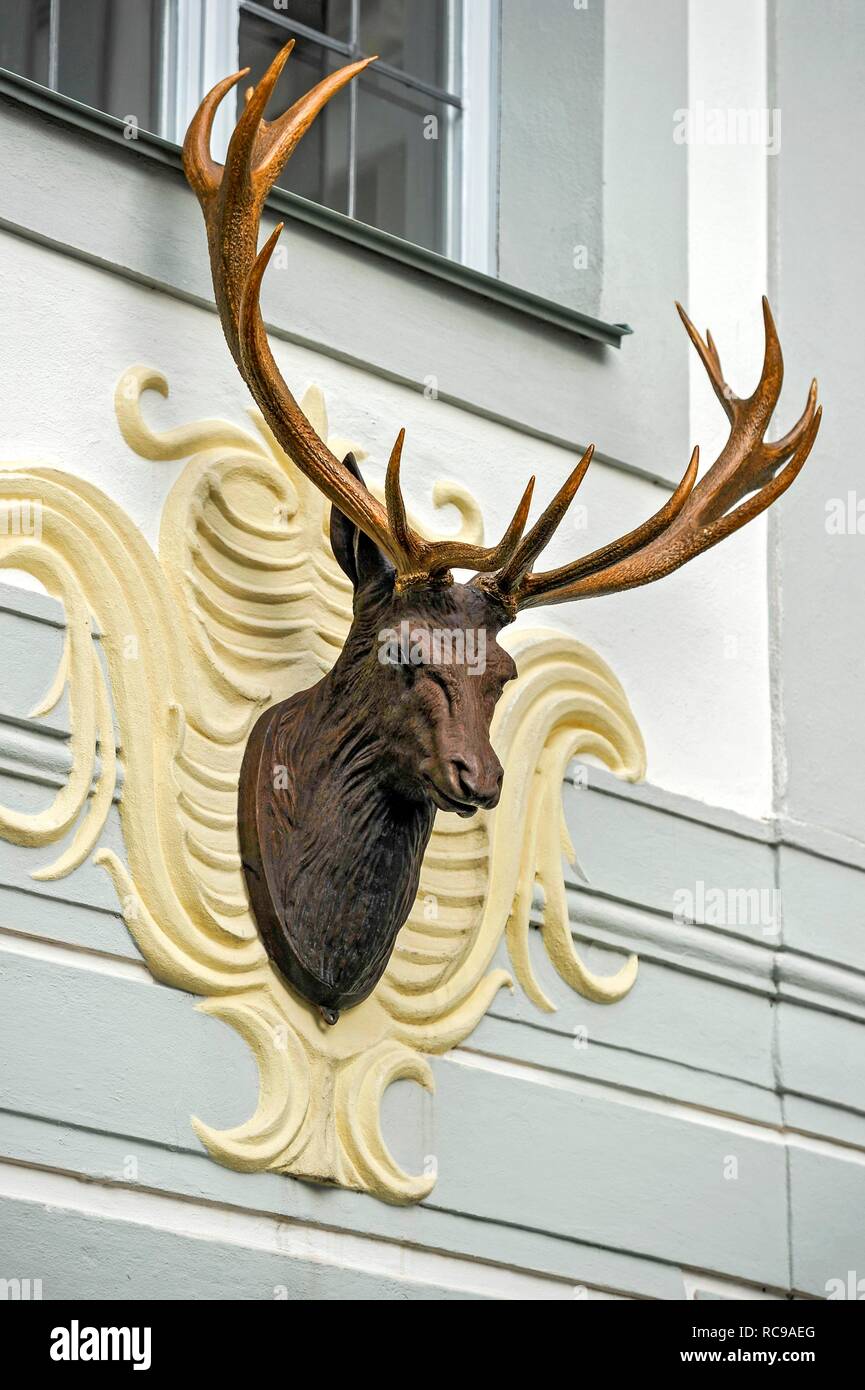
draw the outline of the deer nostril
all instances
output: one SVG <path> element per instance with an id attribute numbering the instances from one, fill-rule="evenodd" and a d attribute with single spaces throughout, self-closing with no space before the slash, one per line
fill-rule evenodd
<path id="1" fill-rule="evenodd" d="M 454 763 L 454 769 L 459 790 L 468 800 L 481 804 L 492 802 L 498 799 L 504 770 L 499 766 L 494 773 L 485 775 L 483 767 L 473 759 L 457 759 Z"/>
<path id="2" fill-rule="evenodd" d="M 478 777 L 478 769 L 473 763 L 461 760 L 456 760 L 454 765 L 458 787 L 468 798 L 472 799 L 477 795 Z"/>

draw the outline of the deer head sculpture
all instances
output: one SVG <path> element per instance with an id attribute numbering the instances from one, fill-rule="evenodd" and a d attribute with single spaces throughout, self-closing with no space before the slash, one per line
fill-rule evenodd
<path id="1" fill-rule="evenodd" d="M 641 526 L 584 557 L 543 573 L 532 568 L 570 505 L 592 460 L 591 446 L 536 522 L 526 531 L 534 483 L 532 478 L 500 543 L 490 547 L 421 538 L 409 524 L 399 482 L 404 433 L 399 434 L 387 468 L 384 506 L 367 490 L 353 457 L 336 458 L 312 429 L 275 365 L 260 311 L 258 292 L 282 226 L 256 251 L 263 202 L 297 144 L 323 106 L 373 60 L 358 61 L 330 75 L 272 124 L 263 112 L 294 43 L 289 42 L 248 96 L 222 167 L 210 157 L 210 135 L 217 106 L 248 70 L 223 79 L 203 100 L 183 145 L 185 173 L 204 210 L 216 299 L 226 339 L 239 369 L 278 442 L 331 503 L 331 547 L 354 588 L 353 626 L 333 669 L 310 689 L 264 712 L 250 736 L 239 783 L 239 835 L 250 902 L 269 956 L 287 982 L 331 1023 L 370 994 L 385 969 L 397 936 L 412 907 L 436 808 L 466 816 L 497 804 L 503 771 L 489 742 L 492 714 L 503 687 L 517 672 L 496 636 L 524 608 L 615 593 L 660 579 L 763 513 L 791 485 L 810 453 L 821 420 L 813 382 L 804 412 L 785 437 L 768 444 L 764 438 L 782 385 L 782 356 L 769 305 L 764 298 L 765 356 L 759 384 L 748 398 L 738 398 L 726 384 L 711 334 L 703 341 L 680 306 L 679 313 L 730 423 L 729 439 L 699 483 L 697 448 L 667 504 Z M 454 568 L 476 572 L 467 585 L 452 581 Z"/>

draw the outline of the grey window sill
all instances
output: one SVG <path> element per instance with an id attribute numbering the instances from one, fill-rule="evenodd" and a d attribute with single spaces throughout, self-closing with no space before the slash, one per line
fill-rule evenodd
<path id="1" fill-rule="evenodd" d="M 568 333 L 618 348 L 624 337 L 634 332 L 628 324 L 610 324 L 481 273 L 414 244 L 281 189 L 273 189 L 267 205 L 284 218 L 305 223 L 430 276 L 438 278 L 519 313 L 550 324 Z M 181 166 L 180 147 L 146 131 L 139 131 L 134 141 L 124 136 L 124 122 L 0 68 L 0 98 L 34 109 L 58 121 L 132 150 L 136 154 L 179 170 Z"/>

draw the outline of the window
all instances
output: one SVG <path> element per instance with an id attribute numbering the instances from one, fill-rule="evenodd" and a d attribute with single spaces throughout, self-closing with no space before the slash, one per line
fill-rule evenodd
<path id="1" fill-rule="evenodd" d="M 286 188 L 428 248 L 444 252 L 450 248 L 449 207 L 450 168 L 455 132 L 462 104 L 450 54 L 448 4 L 435 0 L 288 0 L 283 10 L 245 1 L 240 6 L 239 53 L 241 65 L 260 72 L 289 37 L 296 37 L 296 49 L 286 71 L 279 106 L 298 97 L 330 71 L 363 54 L 380 53 L 380 63 L 351 86 L 344 99 L 328 107 L 305 138 L 283 175 Z"/>
<path id="2" fill-rule="evenodd" d="M 163 51 L 166 8 L 163 0 L 0 0 L 0 65 L 85 104 L 125 119 L 133 114 L 140 127 L 159 133 Z"/>
<path id="3" fill-rule="evenodd" d="M 274 100 L 280 111 L 329 72 L 364 54 L 379 54 L 379 61 L 323 112 L 299 146 L 279 181 L 285 189 L 421 246 L 487 270 L 490 262 L 490 86 L 493 0 L 166 0 L 0 0 L 0 65 L 64 95 L 179 143 L 201 95 L 220 77 L 242 65 L 259 74 L 290 37 L 297 43 Z M 214 153 L 222 154 L 236 112 L 226 109 L 214 131 Z"/>

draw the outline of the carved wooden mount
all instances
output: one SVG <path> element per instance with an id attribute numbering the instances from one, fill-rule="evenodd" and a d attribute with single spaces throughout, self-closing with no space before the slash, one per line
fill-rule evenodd
<path id="1" fill-rule="evenodd" d="M 253 731 L 240 772 L 238 833 L 250 902 L 269 956 L 294 989 L 319 1007 L 327 1023 L 337 1023 L 340 1011 L 358 1005 L 372 992 L 386 968 L 399 931 L 410 914 L 437 809 L 467 818 L 499 804 L 503 770 L 489 740 L 490 721 L 505 684 L 516 677 L 516 665 L 496 639 L 507 620 L 502 608 L 476 589 L 456 584 L 395 594 L 392 567 L 370 542 L 356 533 L 351 539 L 353 558 L 366 548 L 366 572 L 359 578 L 352 565 L 355 619 L 334 668 L 318 684 L 263 713 Z M 331 524 L 335 552 L 346 568 L 345 520 L 338 514 Z"/>
<path id="2" fill-rule="evenodd" d="M 330 670 L 352 624 L 352 586 L 331 553 L 327 504 L 275 441 L 256 411 L 254 433 L 217 418 L 156 433 L 142 417 L 141 393 L 169 394 L 164 376 L 140 366 L 123 374 L 114 397 L 121 431 L 135 455 L 152 460 L 189 459 L 165 502 L 157 556 L 118 505 L 88 483 L 50 467 L 5 465 L 0 471 L 0 500 L 40 502 L 42 538 L 0 535 L 0 566 L 29 570 L 64 606 L 67 626 L 64 658 L 33 718 L 47 715 L 68 691 L 71 732 L 69 781 L 43 812 L 0 808 L 0 835 L 38 851 L 59 844 L 59 852 L 34 877 L 60 879 L 93 856 L 114 882 L 127 926 L 157 980 L 203 997 L 200 1009 L 232 1026 L 252 1048 L 262 1077 L 259 1107 L 246 1123 L 223 1133 L 195 1118 L 194 1128 L 213 1157 L 237 1170 L 269 1169 L 370 1192 L 390 1202 L 413 1202 L 432 1191 L 436 1173 L 408 1174 L 389 1155 L 379 1127 L 380 1098 L 391 1081 L 405 1077 L 433 1090 L 429 1053 L 445 1053 L 469 1035 L 511 975 L 491 963 L 505 937 L 513 975 L 540 1010 L 555 1008 L 538 977 L 536 949 L 549 958 L 562 981 L 588 999 L 611 1004 L 631 990 L 638 970 L 633 955 L 611 977 L 591 973 L 573 947 L 561 855 L 573 856 L 561 816 L 561 783 L 572 756 L 596 759 L 630 781 L 644 775 L 643 742 L 619 682 L 597 654 L 559 631 L 507 629 L 500 639 L 521 671 L 496 706 L 491 736 L 506 771 L 499 806 L 466 819 L 446 813 L 435 817 L 415 899 L 383 975 L 370 995 L 330 1029 L 269 962 L 249 909 L 238 845 L 236 806 L 240 765 L 255 721 L 267 710 L 306 690 Z M 460 542 L 481 543 L 479 508 L 463 486 L 441 482 L 433 489 L 435 506 L 458 512 Z M 123 753 L 123 793 L 119 803 L 125 856 L 100 846 L 119 780 L 111 704 Z M 301 404 L 317 432 L 341 457 L 357 446 L 330 433 L 320 391 L 311 390 Z M 92 633 L 95 618 L 105 665 L 98 659 Z"/>
<path id="3" fill-rule="evenodd" d="M 230 349 L 260 409 L 258 436 L 216 419 L 156 434 L 140 417 L 139 396 L 147 387 L 167 395 L 166 379 L 148 368 L 131 368 L 116 388 L 117 419 L 129 446 L 146 459 L 190 459 L 165 504 L 158 558 L 119 507 L 89 484 L 46 467 L 0 468 L 0 498 L 40 504 L 40 537 L 0 536 L 0 565 L 29 571 L 64 605 L 68 629 L 63 663 L 34 717 L 50 712 L 69 688 L 71 774 L 47 811 L 0 810 L 0 833 L 31 848 L 67 841 L 39 878 L 61 878 L 93 855 L 113 878 L 129 929 L 157 979 L 206 997 L 200 1008 L 234 1026 L 255 1051 L 261 1075 L 260 1105 L 249 1121 L 224 1134 L 192 1121 L 209 1152 L 237 1169 L 273 1169 L 412 1202 L 430 1193 L 436 1174 L 407 1175 L 390 1156 L 379 1127 L 384 1088 L 401 1077 L 434 1087 L 427 1053 L 446 1052 L 469 1035 L 510 975 L 491 961 L 504 936 L 516 979 L 540 1009 L 554 1008 L 535 974 L 529 929 L 533 910 L 541 921 L 540 945 L 562 979 L 592 1001 L 614 1003 L 632 988 L 638 963 L 631 955 L 611 978 L 591 973 L 574 950 L 564 888 L 560 789 L 567 762 L 589 754 L 631 780 L 644 772 L 643 745 L 622 689 L 600 657 L 561 633 L 506 627 L 520 609 L 623 590 L 662 577 L 745 524 L 783 494 L 805 462 L 820 424 L 814 385 L 799 423 L 774 444 L 764 438 L 783 381 L 780 345 L 764 300 L 766 351 L 761 380 L 745 400 L 725 384 L 715 344 L 682 318 L 731 424 L 729 440 L 699 483 L 696 449 L 680 485 L 653 518 L 592 554 L 542 574 L 531 569 L 584 478 L 592 448 L 528 532 L 531 481 L 500 543 L 486 547 L 476 504 L 462 487 L 439 485 L 434 501 L 456 505 L 463 521 L 458 536 L 431 542 L 408 514 L 400 490 L 401 433 L 391 454 L 383 494 L 364 486 L 350 441 L 330 438 L 320 394 L 296 402 L 276 369 L 259 310 L 258 291 L 276 237 L 256 255 L 260 209 L 287 158 L 322 106 L 367 64 L 363 61 L 331 75 L 272 125 L 262 115 L 291 44 L 250 94 L 222 169 L 207 145 L 216 106 L 243 74 L 217 84 L 190 126 L 184 153 L 187 174 L 205 212 L 217 302 Z M 483 636 L 485 661 L 474 677 L 454 661 L 402 659 L 418 631 Z M 99 845 L 118 778 L 111 696 L 125 762 L 120 813 L 127 861 Z M 477 571 L 469 585 L 453 584 L 452 567 Z M 105 669 L 92 643 L 91 618 L 98 621 Z"/>
<path id="4" fill-rule="evenodd" d="M 590 555 L 545 573 L 532 570 L 575 496 L 592 459 L 591 445 L 533 526 L 526 532 L 535 479 L 531 479 L 499 544 L 427 539 L 408 520 L 400 482 L 404 430 L 397 437 L 387 468 L 384 504 L 366 488 L 353 455 L 340 456 L 317 434 L 277 369 L 259 308 L 260 287 L 282 225 L 257 252 L 261 212 L 268 192 L 316 115 L 374 59 L 357 61 L 328 76 L 273 123 L 263 116 L 294 41 L 287 44 L 248 95 L 222 167 L 211 158 L 210 135 L 216 108 L 248 70 L 223 79 L 204 99 L 185 136 L 184 168 L 204 212 L 216 301 L 229 348 L 275 439 L 332 506 L 330 529 L 333 552 L 353 587 L 353 623 L 333 669 L 313 687 L 262 715 L 253 734 L 240 775 L 240 834 L 248 893 L 266 949 L 282 976 L 330 1022 L 368 997 L 381 977 L 415 896 L 436 809 L 466 815 L 497 805 L 503 771 L 490 743 L 490 724 L 504 686 L 517 672 L 498 636 L 523 608 L 617 592 L 661 578 L 757 516 L 788 488 L 807 458 L 821 421 L 813 383 L 803 415 L 782 441 L 763 441 L 782 384 L 782 358 L 772 318 L 764 299 L 766 350 L 761 380 L 751 397 L 741 401 L 726 385 L 711 334 L 704 343 L 681 308 L 681 316 L 731 424 L 730 440 L 699 483 L 697 448 L 670 500 L 648 521 Z M 427 638 L 426 656 L 381 661 L 383 633 L 398 632 L 411 652 Z M 452 659 L 455 638 L 485 651 L 482 670 Z M 429 650 L 442 634 L 450 639 L 448 658 Z M 477 571 L 468 585 L 453 583 L 455 568 Z"/>

